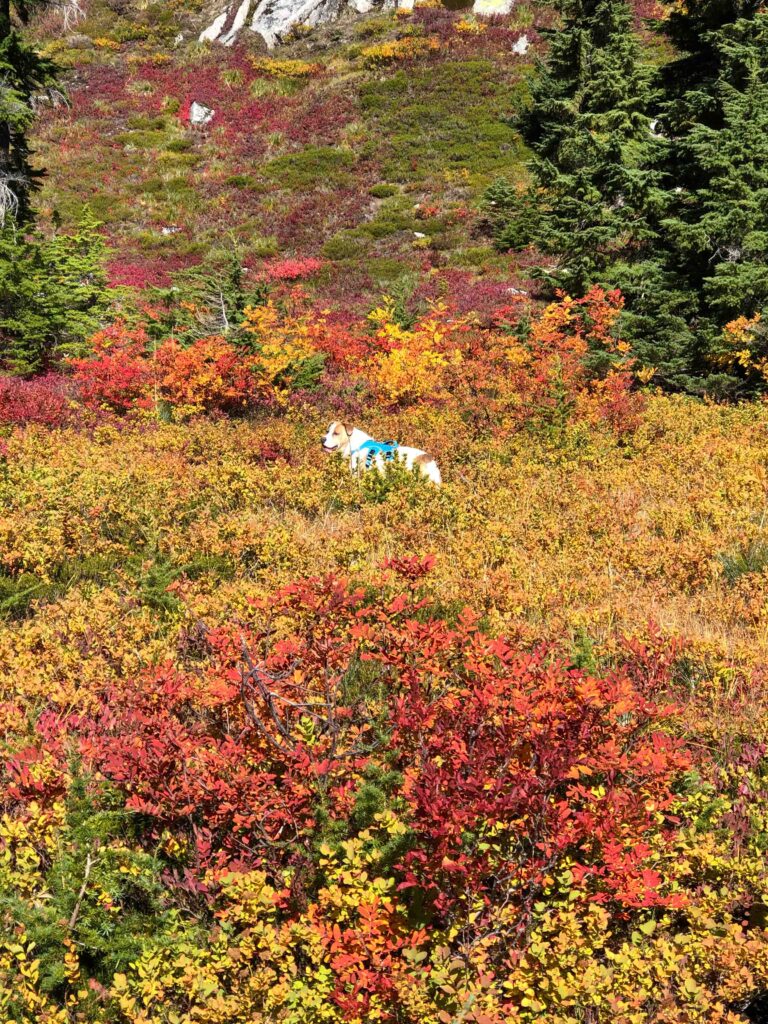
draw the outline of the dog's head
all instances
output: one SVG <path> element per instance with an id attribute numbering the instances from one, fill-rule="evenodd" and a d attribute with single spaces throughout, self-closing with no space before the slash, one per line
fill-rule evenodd
<path id="1" fill-rule="evenodd" d="M 327 452 L 342 451 L 350 445 L 350 432 L 340 421 L 334 421 L 331 424 L 322 442 L 323 449 Z"/>

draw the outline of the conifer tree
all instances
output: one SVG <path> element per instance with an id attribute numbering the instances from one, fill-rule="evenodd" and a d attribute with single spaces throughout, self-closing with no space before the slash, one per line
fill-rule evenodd
<path id="1" fill-rule="evenodd" d="M 496 207 L 494 229 L 498 239 L 521 241 L 520 230 L 531 224 L 524 240 L 554 260 L 537 274 L 549 289 L 561 288 L 575 295 L 583 295 L 592 283 L 621 288 L 627 302 L 621 332 L 631 341 L 639 362 L 654 368 L 657 384 L 690 388 L 693 338 L 689 325 L 692 301 L 658 253 L 660 228 L 668 198 L 663 185 L 663 153 L 668 142 L 653 120 L 654 90 L 652 70 L 644 63 L 627 0 L 565 0 L 560 28 L 550 34 L 550 48 L 532 88 L 532 104 L 518 124 L 533 152 L 531 188 L 516 201 L 506 197 L 506 223 Z M 495 204 L 493 188 L 485 197 Z"/>
<path id="2" fill-rule="evenodd" d="M 82 349 L 89 334 L 96 330 L 109 301 L 103 268 L 104 243 L 91 216 L 86 215 L 75 232 L 44 234 L 35 230 L 31 198 L 39 183 L 40 173 L 32 164 L 28 136 L 34 114 L 35 97 L 55 83 L 56 69 L 52 62 L 40 56 L 25 40 L 18 29 L 36 8 L 52 5 L 60 10 L 64 23 L 79 11 L 76 0 L 51 3 L 46 0 L 0 0 L 0 365 L 4 371 L 27 375 L 46 369 L 56 358 L 83 354 Z"/>
<path id="3" fill-rule="evenodd" d="M 557 256 L 557 264 L 546 276 L 551 282 L 579 295 L 619 258 L 648 244 L 654 235 L 646 213 L 652 204 L 658 178 L 648 168 L 655 140 L 649 129 L 650 86 L 648 69 L 642 64 L 628 4 L 623 0 L 565 0 L 562 26 L 550 35 L 550 50 L 532 90 L 532 105 L 519 125 L 533 152 L 534 192 L 541 197 L 533 241 L 542 252 Z"/>
<path id="4" fill-rule="evenodd" d="M 73 233 L 56 232 L 48 238 L 37 232 L 22 233 L 10 220 L 0 232 L 0 362 L 6 371 L 25 376 L 45 370 L 54 359 L 84 355 L 87 338 L 97 330 L 110 301 L 103 268 L 104 243 L 91 216 L 87 214 Z"/>
<path id="5" fill-rule="evenodd" d="M 694 0 L 671 16 L 666 31 L 679 50 L 679 57 L 664 69 L 665 100 L 659 118 L 669 141 L 665 155 L 667 197 L 663 233 L 664 258 L 677 287 L 694 298 L 691 321 L 697 337 L 698 370 L 702 375 L 712 370 L 711 355 L 716 351 L 724 325 L 740 316 L 750 317 L 768 312 L 768 8 L 754 0 Z"/>
<path id="6" fill-rule="evenodd" d="M 246 279 L 243 266 L 244 255 L 241 246 L 233 242 L 230 248 L 212 253 L 205 262 L 177 273 L 172 287 L 154 288 L 151 293 L 160 314 L 150 330 L 162 338 L 171 333 L 190 341 L 202 337 L 214 335 L 226 336 L 236 343 L 246 344 L 249 337 L 240 332 L 246 307 L 259 305 L 266 301 L 268 290 L 266 284 L 251 284 Z"/>
<path id="7" fill-rule="evenodd" d="M 11 5 L 11 0 L 0 0 L 0 223 L 4 223 L 6 217 L 13 216 L 17 223 L 26 223 L 31 215 L 30 194 L 36 187 L 39 175 L 30 163 L 28 132 L 33 115 L 33 98 L 41 90 L 52 84 L 55 79 L 55 67 L 51 61 L 42 57 L 25 42 L 14 26 L 12 14 L 24 23 L 35 4 L 21 1 Z"/>

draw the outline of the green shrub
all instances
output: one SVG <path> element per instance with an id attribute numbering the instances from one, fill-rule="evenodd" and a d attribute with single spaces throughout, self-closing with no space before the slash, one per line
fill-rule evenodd
<path id="1" fill-rule="evenodd" d="M 419 181 L 434 173 L 456 168 L 466 169 L 470 176 L 488 180 L 524 162 L 525 151 L 514 129 L 502 119 L 502 112 L 509 109 L 509 87 L 499 67 L 489 60 L 445 61 L 420 70 L 399 71 L 385 79 L 366 82 L 361 89 L 361 108 L 371 129 L 373 147 L 379 159 L 384 158 L 383 172 L 390 181 Z"/>
<path id="2" fill-rule="evenodd" d="M 365 40 L 379 37 L 392 30 L 394 23 L 392 17 L 372 17 L 357 25 L 354 30 L 354 34 L 357 38 Z"/>
<path id="3" fill-rule="evenodd" d="M 252 175 L 245 173 L 239 173 L 230 176 L 225 179 L 225 184 L 232 187 L 258 192 L 265 191 L 265 185 Z"/>
<path id="4" fill-rule="evenodd" d="M 339 232 L 327 241 L 322 248 L 322 255 L 331 260 L 338 261 L 357 259 L 365 255 L 368 248 L 368 244 L 357 229 Z"/>
<path id="5" fill-rule="evenodd" d="M 415 504 L 434 493 L 430 482 L 416 469 L 409 469 L 403 461 L 395 459 L 384 464 L 383 470 L 372 469 L 364 472 L 361 477 L 361 487 L 366 503 L 380 504 L 386 501 L 395 492 L 406 491 L 409 505 Z"/>
<path id="6" fill-rule="evenodd" d="M 302 191 L 318 186 L 341 186 L 351 182 L 348 172 L 355 162 L 355 157 L 351 151 L 330 147 L 309 146 L 303 150 L 278 157 L 268 163 L 263 170 L 264 175 L 283 188 L 293 191 Z"/>
<path id="7" fill-rule="evenodd" d="M 116 141 L 125 146 L 130 146 L 134 148 L 143 150 L 159 148 L 165 146 L 168 140 L 167 132 L 164 130 L 137 130 L 122 133 L 116 137 Z"/>
<path id="8" fill-rule="evenodd" d="M 187 137 L 181 136 L 168 141 L 165 145 L 165 151 L 173 153 L 184 153 L 191 149 L 193 143 L 191 139 Z"/>
<path id="9" fill-rule="evenodd" d="M 249 246 L 250 251 L 256 258 L 268 258 L 277 255 L 279 251 L 279 245 L 275 236 L 257 236 L 250 241 Z"/>

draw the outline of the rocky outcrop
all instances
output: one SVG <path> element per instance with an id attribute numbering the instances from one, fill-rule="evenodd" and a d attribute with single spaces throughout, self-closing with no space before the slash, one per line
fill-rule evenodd
<path id="1" fill-rule="evenodd" d="M 336 0 L 240 0 L 223 10 L 200 35 L 200 41 L 216 42 L 230 47 L 236 40 L 243 29 L 247 28 L 261 36 L 270 48 L 274 46 L 297 25 L 315 26 L 333 20 L 347 10 L 363 14 L 375 9 L 413 8 L 414 0 Z M 516 0 L 475 0 L 473 11 L 479 15 L 509 14 Z"/>
<path id="2" fill-rule="evenodd" d="M 223 11 L 214 20 L 200 35 L 200 41 L 215 41 L 226 46 L 232 45 L 246 26 L 261 36 L 271 48 L 296 25 L 314 26 L 336 19 L 346 8 L 361 13 L 366 13 L 375 7 L 392 9 L 395 5 L 394 0 L 241 0 Z"/>

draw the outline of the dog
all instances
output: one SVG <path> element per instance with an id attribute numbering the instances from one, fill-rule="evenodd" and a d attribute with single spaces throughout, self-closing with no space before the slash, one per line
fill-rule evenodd
<path id="1" fill-rule="evenodd" d="M 390 443 L 377 442 L 368 434 L 358 428 L 349 429 L 339 421 L 333 421 L 321 444 L 326 452 L 337 452 L 350 461 L 350 470 L 358 475 L 365 470 L 374 468 L 381 472 L 389 460 L 398 459 L 409 468 L 419 472 L 434 484 L 439 486 L 442 482 L 440 471 L 434 459 L 424 451 L 416 448 Z"/>

